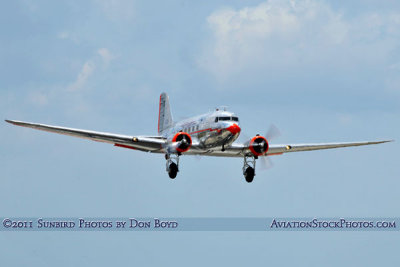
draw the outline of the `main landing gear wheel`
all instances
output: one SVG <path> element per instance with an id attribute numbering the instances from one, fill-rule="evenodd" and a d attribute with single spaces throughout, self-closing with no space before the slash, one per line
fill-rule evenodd
<path id="1" fill-rule="evenodd" d="M 246 182 L 250 183 L 253 181 L 255 174 L 255 167 L 257 156 L 256 156 L 249 154 L 244 156 L 244 162 L 242 170 L 245 178 Z"/>
<path id="2" fill-rule="evenodd" d="M 172 163 L 169 165 L 169 169 L 168 173 L 170 178 L 172 179 L 176 178 L 178 170 L 178 166 L 174 163 Z"/>
<path id="3" fill-rule="evenodd" d="M 251 183 L 253 180 L 255 175 L 255 171 L 254 168 L 250 167 L 249 167 L 245 170 L 245 174 L 244 174 L 246 182 Z"/>
<path id="4" fill-rule="evenodd" d="M 168 174 L 171 179 L 175 179 L 179 170 L 179 154 L 175 155 L 176 154 L 165 154 L 166 162 L 166 170 Z"/>

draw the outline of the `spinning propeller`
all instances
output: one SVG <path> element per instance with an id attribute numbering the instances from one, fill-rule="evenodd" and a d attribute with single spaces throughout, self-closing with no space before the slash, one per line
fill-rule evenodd
<path id="1" fill-rule="evenodd" d="M 268 141 L 274 140 L 272 139 L 278 138 L 281 134 L 281 133 L 277 127 L 273 124 L 271 124 L 268 130 L 265 135 L 265 136 Z M 271 160 L 268 156 L 262 156 L 261 159 L 261 169 L 264 170 L 271 168 L 273 165 L 272 161 Z"/>

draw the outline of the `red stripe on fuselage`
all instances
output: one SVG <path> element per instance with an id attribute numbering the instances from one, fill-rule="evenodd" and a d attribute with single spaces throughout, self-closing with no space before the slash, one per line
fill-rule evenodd
<path id="1" fill-rule="evenodd" d="M 205 129 L 193 132 L 189 133 L 190 134 L 194 134 L 206 131 L 217 131 L 220 129 L 216 129 L 208 128 L 209 129 Z"/>

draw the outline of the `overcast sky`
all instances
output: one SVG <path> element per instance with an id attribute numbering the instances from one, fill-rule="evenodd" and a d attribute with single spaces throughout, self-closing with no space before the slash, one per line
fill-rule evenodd
<path id="1" fill-rule="evenodd" d="M 165 157 L 114 147 L 110 145 L 22 128 L 0 122 L 0 160 L 1 164 L 0 217 L 7 217 L 281 217 L 399 217 L 400 187 L 398 160 L 400 126 L 400 2 L 395 0 L 379 1 L 319 1 L 313 0 L 271 1 L 137 1 L 133 0 L 53 1 L 4 1 L 0 13 L 0 111 L 3 119 L 13 119 L 133 135 L 156 135 L 159 94 L 164 91 L 169 94 L 173 116 L 177 120 L 209 111 L 223 104 L 239 116 L 242 130 L 248 136 L 265 133 L 272 122 L 283 134 L 271 143 L 293 143 L 396 139 L 397 142 L 375 146 L 297 153 L 271 157 L 275 167 L 266 171 L 257 170 L 254 182 L 247 185 L 241 173 L 243 159 L 182 157 L 177 178 L 171 181 L 165 171 Z M 29 233 L 1 232 L 0 237 L 1 260 L 6 266 L 37 265 L 74 266 L 80 264 L 105 266 L 117 264 L 234 265 L 262 264 L 300 266 L 374 266 L 378 265 L 399 266 L 398 246 L 400 239 L 397 232 L 215 232 L 193 233 L 77 232 Z"/>

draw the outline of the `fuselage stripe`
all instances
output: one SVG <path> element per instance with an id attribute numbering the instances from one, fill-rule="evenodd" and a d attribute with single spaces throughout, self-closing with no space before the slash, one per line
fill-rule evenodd
<path id="1" fill-rule="evenodd" d="M 200 130 L 198 131 L 188 133 L 190 134 L 194 134 L 206 131 L 216 131 L 220 130 L 216 128 L 216 129 L 209 128 L 207 129 Z"/>

